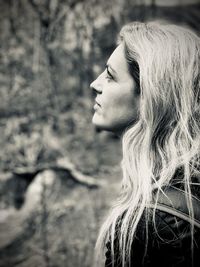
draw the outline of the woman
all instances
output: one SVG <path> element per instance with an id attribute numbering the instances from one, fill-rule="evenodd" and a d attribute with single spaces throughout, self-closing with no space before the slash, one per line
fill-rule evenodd
<path id="1" fill-rule="evenodd" d="M 101 228 L 96 245 L 97 259 L 101 259 L 102 252 L 106 254 L 105 266 L 200 266 L 200 192 L 199 188 L 200 170 L 200 62 L 200 39 L 195 33 L 184 27 L 168 24 L 160 24 L 156 22 L 143 23 L 133 22 L 123 27 L 120 33 L 119 44 L 110 57 L 103 73 L 91 84 L 91 88 L 96 92 L 96 96 L 94 109 L 93 124 L 100 129 L 112 131 L 120 135 L 122 139 L 123 158 L 122 163 L 123 178 L 119 197 Z"/>

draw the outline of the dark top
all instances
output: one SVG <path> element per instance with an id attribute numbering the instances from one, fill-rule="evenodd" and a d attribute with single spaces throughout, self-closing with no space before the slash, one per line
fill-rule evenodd
<path id="1" fill-rule="evenodd" d="M 191 242 L 191 225 L 189 217 L 186 198 L 184 193 L 180 187 L 172 186 L 165 189 L 165 193 L 169 198 L 168 200 L 164 195 L 160 193 L 158 201 L 158 207 L 155 214 L 155 219 L 156 231 L 151 219 L 148 226 L 148 240 L 147 247 L 145 246 L 147 237 L 145 216 L 142 217 L 138 225 L 132 246 L 131 257 L 131 262 L 127 263 L 126 266 L 141 267 L 158 267 L 184 267 L 184 266 L 188 267 L 192 266 L 196 267 L 200 267 L 200 197 L 199 186 L 195 186 L 192 189 L 193 198 L 192 199 L 194 210 L 194 230 L 193 255 L 192 257 Z M 114 245 L 115 252 L 114 267 L 122 267 L 120 255 L 118 248 L 118 242 L 116 238 Z M 110 240 L 106 243 L 107 250 L 105 256 L 106 256 L 105 267 L 112 267 L 111 249 Z M 150 210 L 153 215 L 153 204 Z"/>

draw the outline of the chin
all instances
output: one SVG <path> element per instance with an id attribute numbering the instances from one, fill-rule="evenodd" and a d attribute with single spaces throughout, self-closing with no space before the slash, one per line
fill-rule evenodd
<path id="1" fill-rule="evenodd" d="M 94 114 L 92 121 L 92 122 L 96 129 L 100 130 L 111 131 L 110 127 L 104 123 L 104 121 L 98 116 L 97 116 Z"/>
<path id="2" fill-rule="evenodd" d="M 103 130 L 107 130 L 107 127 L 103 124 L 98 121 L 93 119 L 92 122 L 96 129 Z"/>
<path id="3" fill-rule="evenodd" d="M 95 113 L 92 119 L 92 122 L 96 129 L 101 131 L 105 130 L 104 131 L 114 132 L 113 133 L 118 135 L 121 136 L 127 128 L 128 127 L 133 124 L 133 120 L 130 124 L 130 119 L 129 121 L 127 120 L 106 120 L 105 117 Z"/>
<path id="4" fill-rule="evenodd" d="M 99 119 L 101 118 L 97 118 L 94 116 L 92 120 L 93 125 L 94 125 L 96 130 L 99 131 L 106 131 L 111 132 L 118 135 L 118 134 L 120 135 L 122 135 L 118 133 L 124 132 L 122 131 L 124 130 L 120 128 L 113 125 L 107 124 L 101 120 Z"/>

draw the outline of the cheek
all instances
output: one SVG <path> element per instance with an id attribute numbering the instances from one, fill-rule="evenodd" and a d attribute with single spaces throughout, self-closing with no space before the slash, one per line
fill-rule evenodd
<path id="1" fill-rule="evenodd" d="M 110 98 L 110 101 L 105 103 L 107 104 L 102 108 L 102 115 L 107 122 L 108 124 L 112 124 L 116 126 L 119 125 L 125 125 L 129 123 L 130 123 L 130 121 L 134 120 L 137 115 L 137 103 L 132 94 L 128 93 L 126 94 L 119 94 L 114 97 Z"/>
<path id="2" fill-rule="evenodd" d="M 132 89 L 123 86 L 121 87 L 110 88 L 104 91 L 101 97 L 101 108 L 98 108 L 95 112 L 92 120 L 93 124 L 103 129 L 113 131 L 117 129 L 122 129 L 125 127 L 127 127 L 130 122 L 135 121 L 137 114 L 138 101 L 137 100 Z"/>
<path id="3" fill-rule="evenodd" d="M 114 97 L 113 98 L 111 101 L 111 106 L 110 106 L 116 113 L 120 114 L 133 113 L 134 107 L 136 105 L 135 101 L 137 100 L 133 97 L 133 93 L 131 92 L 124 92 L 122 93 L 124 94 L 120 93 Z"/>

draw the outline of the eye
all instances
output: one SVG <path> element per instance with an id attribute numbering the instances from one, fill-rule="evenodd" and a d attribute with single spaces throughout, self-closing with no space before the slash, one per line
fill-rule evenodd
<path id="1" fill-rule="evenodd" d="M 111 80 L 113 80 L 114 79 L 111 73 L 109 71 L 107 67 L 106 69 L 106 79 Z"/>

